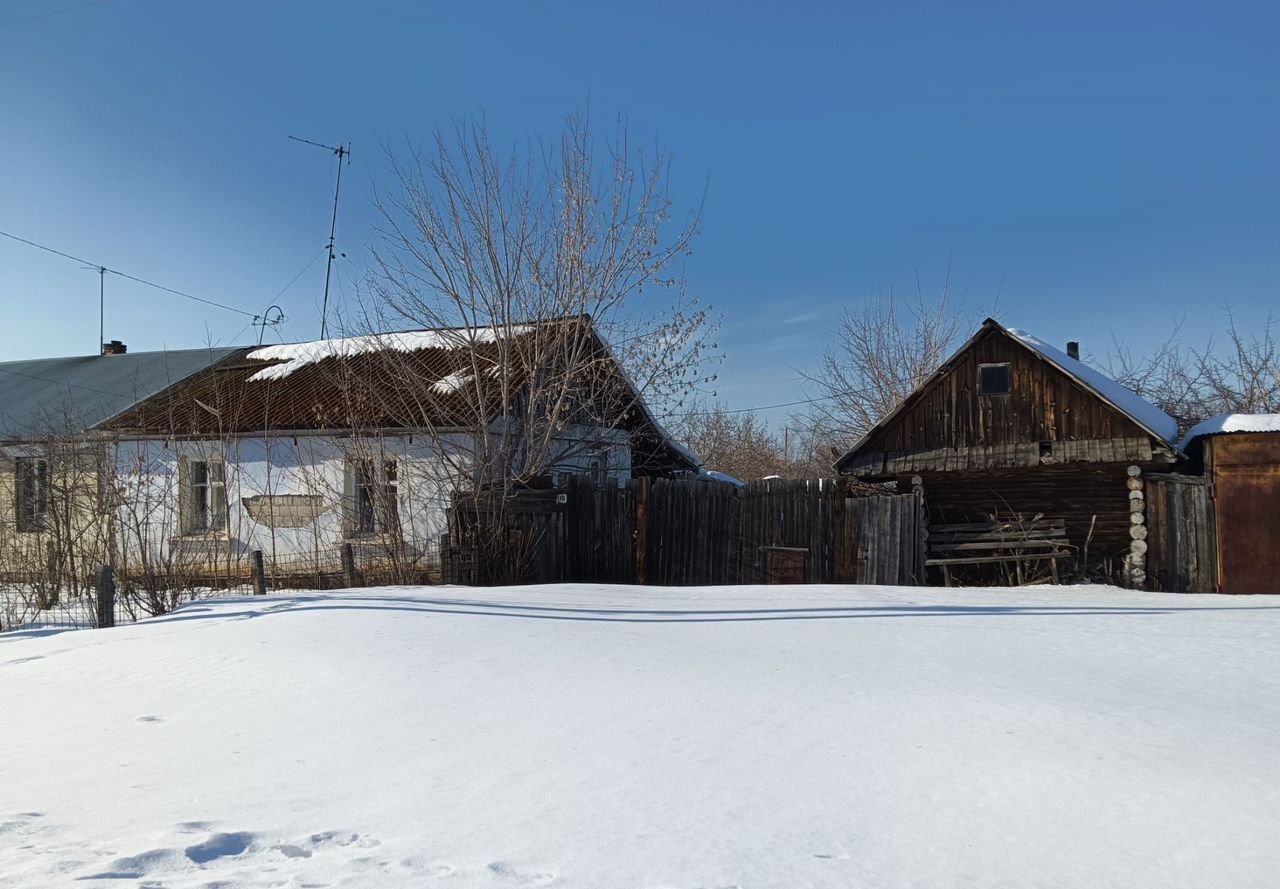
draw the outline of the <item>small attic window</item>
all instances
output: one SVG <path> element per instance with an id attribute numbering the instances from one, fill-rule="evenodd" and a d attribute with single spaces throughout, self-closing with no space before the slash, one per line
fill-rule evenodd
<path id="1" fill-rule="evenodd" d="M 979 365 L 978 383 L 978 395 L 983 396 L 998 396 L 1009 395 L 1011 390 L 1011 372 L 1009 363 L 1001 363 L 999 364 L 985 364 Z"/>

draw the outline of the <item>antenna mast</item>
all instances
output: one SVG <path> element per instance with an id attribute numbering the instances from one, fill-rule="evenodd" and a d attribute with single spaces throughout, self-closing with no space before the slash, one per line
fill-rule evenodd
<path id="1" fill-rule="evenodd" d="M 327 307 L 332 269 L 335 258 L 336 219 L 339 199 L 342 172 L 344 158 L 348 166 L 350 162 L 351 149 L 350 142 L 345 146 L 332 146 L 289 135 L 290 139 L 326 149 L 333 153 L 338 159 L 330 238 L 327 246 L 328 258 L 322 309 L 320 338 L 324 340 L 327 336 Z"/>
<path id="2" fill-rule="evenodd" d="M 99 266 L 97 270 L 100 276 L 100 332 L 97 351 L 96 352 L 100 354 L 105 343 L 105 275 L 107 271 L 106 267 Z"/>

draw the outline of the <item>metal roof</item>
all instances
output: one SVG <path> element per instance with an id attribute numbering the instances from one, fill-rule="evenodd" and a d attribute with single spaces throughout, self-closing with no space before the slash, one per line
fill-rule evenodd
<path id="1" fill-rule="evenodd" d="M 582 323 L 594 351 L 608 369 L 578 394 L 599 398 L 598 408 L 608 419 L 607 425 L 630 432 L 636 468 L 656 472 L 698 470 L 699 461 L 660 426 L 586 316 L 580 319 L 524 324 L 505 340 L 505 349 L 486 337 L 461 347 L 448 348 L 437 345 L 429 330 L 404 331 L 345 340 L 286 345 L 245 352 L 237 358 L 204 368 L 166 391 L 116 413 L 103 427 L 124 435 L 172 435 L 198 437 L 226 434 L 250 435 L 302 431 L 349 431 L 353 429 L 416 429 L 469 428 L 495 418 L 502 409 L 500 385 L 523 386 L 526 373 L 548 360 L 550 340 L 537 331 L 553 327 L 576 336 Z M 497 369 L 506 362 L 508 377 L 483 373 L 481 369 Z M 387 348 L 379 348 L 378 336 L 385 336 Z M 404 343 L 429 345 L 405 350 Z"/>
<path id="2" fill-rule="evenodd" d="M 246 349 L 239 347 L 212 348 L 55 358 L 0 362 L 0 441 L 20 441 L 38 439 L 57 434 L 85 432 L 186 378 Z"/>

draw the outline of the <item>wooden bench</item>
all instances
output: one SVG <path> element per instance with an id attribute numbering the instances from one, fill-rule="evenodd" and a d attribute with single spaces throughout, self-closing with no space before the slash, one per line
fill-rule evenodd
<path id="1" fill-rule="evenodd" d="M 941 567 L 946 587 L 951 585 L 951 566 L 963 565 L 1014 563 L 1019 586 L 1023 583 L 1023 563 L 1049 560 L 1053 582 L 1059 582 L 1057 560 L 1072 555 L 1072 550 L 1067 538 L 1064 520 L 1038 520 L 1031 521 L 986 522 L 931 525 L 929 529 L 929 556 L 925 565 Z"/>

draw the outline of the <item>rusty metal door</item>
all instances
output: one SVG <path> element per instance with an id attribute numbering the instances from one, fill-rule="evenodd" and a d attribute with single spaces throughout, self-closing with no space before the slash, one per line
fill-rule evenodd
<path id="1" fill-rule="evenodd" d="M 1212 439 L 1212 467 L 1220 568 L 1219 589 L 1225 593 L 1280 593 L 1280 435 L 1224 435 Z"/>

